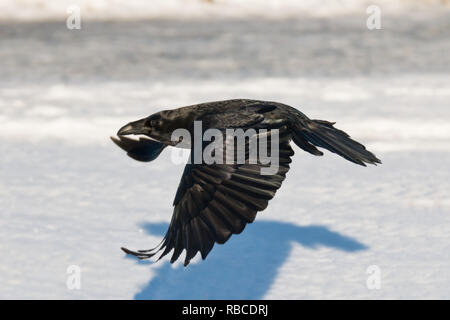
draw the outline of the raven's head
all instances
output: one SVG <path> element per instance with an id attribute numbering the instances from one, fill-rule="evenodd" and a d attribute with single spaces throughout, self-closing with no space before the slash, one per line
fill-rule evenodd
<path id="1" fill-rule="evenodd" d="M 147 136 L 156 141 L 166 144 L 175 145 L 174 141 L 171 141 L 172 132 L 178 127 L 176 119 L 173 118 L 170 111 L 161 111 L 150 116 L 136 121 L 131 122 L 120 128 L 116 135 L 121 136 L 134 134 L 137 135 L 143 135 Z"/>

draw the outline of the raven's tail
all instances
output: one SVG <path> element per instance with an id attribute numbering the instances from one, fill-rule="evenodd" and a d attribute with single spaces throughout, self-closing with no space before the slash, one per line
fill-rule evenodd
<path id="1" fill-rule="evenodd" d="M 333 152 L 354 163 L 365 166 L 365 163 L 375 164 L 381 162 L 376 156 L 365 148 L 365 146 L 351 139 L 349 135 L 343 131 L 333 127 L 334 123 L 322 120 L 301 119 L 301 123 L 297 127 L 293 137 L 294 142 L 301 148 L 306 151 L 315 155 L 322 155 L 324 154 L 315 147 L 321 147 Z"/>

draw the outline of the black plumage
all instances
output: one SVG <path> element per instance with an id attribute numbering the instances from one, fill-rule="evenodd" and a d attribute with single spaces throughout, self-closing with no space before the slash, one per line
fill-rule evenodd
<path id="1" fill-rule="evenodd" d="M 208 164 L 191 162 L 186 165 L 173 203 L 174 211 L 168 230 L 160 245 L 152 249 L 133 251 L 121 248 L 127 253 L 142 259 L 149 258 L 162 251 L 158 260 L 172 251 L 171 262 L 176 261 L 184 250 L 186 251 L 184 265 L 189 264 L 190 260 L 199 252 L 204 260 L 216 243 L 223 244 L 234 234 L 240 234 L 248 223 L 253 223 L 257 212 L 264 210 L 281 185 L 289 169 L 289 164 L 294 153 L 290 145 L 291 139 L 300 148 L 318 157 L 324 154 L 316 147 L 321 147 L 337 154 L 350 161 L 360 165 L 382 163 L 361 144 L 351 139 L 345 132 L 335 128 L 333 123 L 327 121 L 310 119 L 295 108 L 277 102 L 238 99 L 204 103 L 160 112 L 143 119 L 129 123 L 119 130 L 118 137 L 111 139 L 132 158 L 141 161 L 152 161 L 168 146 L 181 146 L 180 141 L 173 142 L 170 137 L 175 129 L 186 129 L 193 135 L 193 121 L 202 121 L 203 130 L 214 128 L 223 131 L 230 128 L 255 129 L 264 129 L 268 130 L 269 148 L 272 130 L 279 129 L 279 167 L 275 174 L 261 175 L 261 168 L 270 166 L 258 160 L 256 163 L 250 161 L 248 143 L 245 148 L 245 158 L 243 163 Z M 125 137 L 130 134 L 140 134 L 150 137 L 136 140 Z M 234 141 L 223 141 L 223 150 L 227 150 Z M 261 139 L 262 135 L 257 135 L 257 140 Z"/>

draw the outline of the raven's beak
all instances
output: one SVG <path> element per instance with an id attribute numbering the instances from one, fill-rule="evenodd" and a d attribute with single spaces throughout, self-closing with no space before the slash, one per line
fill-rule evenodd
<path id="1" fill-rule="evenodd" d="M 134 134 L 144 134 L 147 132 L 145 124 L 146 122 L 146 118 L 139 120 L 132 122 L 131 122 L 119 129 L 117 133 L 118 137 L 119 136 Z"/>

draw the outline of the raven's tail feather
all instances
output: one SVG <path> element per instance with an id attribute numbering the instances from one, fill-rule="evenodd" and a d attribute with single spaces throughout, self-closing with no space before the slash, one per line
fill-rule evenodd
<path id="1" fill-rule="evenodd" d="M 302 149 L 315 155 L 322 155 L 324 154 L 315 147 L 321 147 L 337 154 L 350 161 L 360 165 L 365 166 L 365 163 L 375 164 L 381 162 L 376 156 L 365 148 L 365 146 L 350 138 L 348 134 L 341 130 L 334 128 L 334 123 L 322 120 L 318 120 L 302 119 L 302 126 L 297 130 L 293 136 L 294 142 Z"/>

